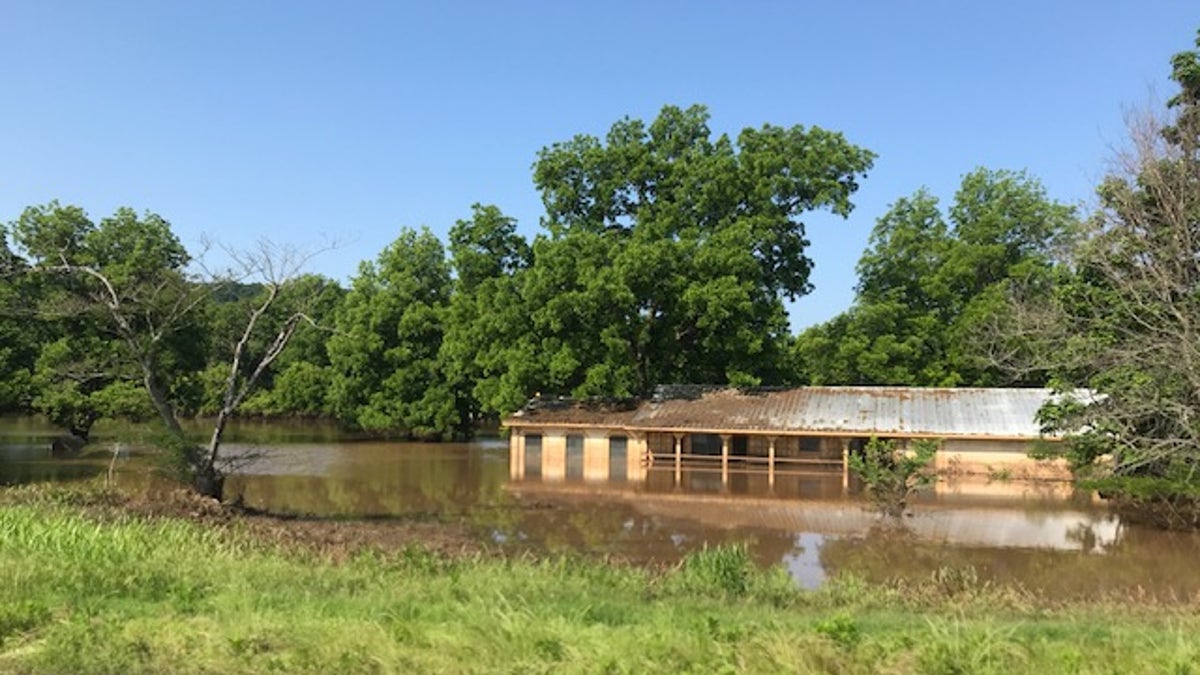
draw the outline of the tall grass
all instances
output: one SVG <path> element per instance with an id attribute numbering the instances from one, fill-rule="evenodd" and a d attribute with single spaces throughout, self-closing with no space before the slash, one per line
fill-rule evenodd
<path id="1" fill-rule="evenodd" d="M 706 549 L 690 556 L 674 570 L 655 571 L 571 558 L 444 557 L 416 547 L 389 554 L 366 551 L 337 564 L 313 554 L 260 546 L 241 533 L 180 520 L 84 516 L 70 499 L 39 498 L 0 505 L 0 673 L 500 672 L 694 672 L 1061 672 L 1156 672 L 1183 667 L 1199 656 L 1195 641 L 1200 618 L 1183 611 L 1167 617 L 1109 614 L 1109 608 L 1080 606 L 1057 611 L 1027 609 L 983 592 L 923 596 L 914 603 L 901 591 L 844 578 L 815 593 L 795 589 L 780 570 L 759 570 L 742 547 Z"/>

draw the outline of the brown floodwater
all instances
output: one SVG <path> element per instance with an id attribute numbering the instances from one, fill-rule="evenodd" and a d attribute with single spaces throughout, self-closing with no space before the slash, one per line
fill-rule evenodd
<path id="1" fill-rule="evenodd" d="M 734 472 L 723 485 L 719 471 L 684 470 L 678 485 L 672 470 L 652 470 L 645 481 L 609 483 L 510 481 L 506 442 L 495 438 L 466 443 L 425 443 L 342 441 L 328 427 L 296 425 L 240 425 L 225 451 L 241 461 L 225 485 L 228 497 L 240 497 L 246 506 L 276 513 L 338 518 L 437 518 L 466 523 L 482 540 L 511 549 L 603 555 L 640 563 L 671 564 L 689 552 L 720 544 L 743 542 L 761 563 L 783 565 L 801 585 L 815 588 L 836 575 L 852 574 L 870 581 L 906 580 L 947 584 L 965 580 L 1020 585 L 1056 598 L 1142 595 L 1171 600 L 1200 598 L 1200 534 L 1166 532 L 1123 521 L 1092 495 L 1058 484 L 998 481 L 942 483 L 912 503 L 912 513 L 897 525 L 885 525 L 872 513 L 854 485 L 843 489 L 841 473 L 779 474 L 772 484 L 762 472 Z M 150 461 L 137 447 L 100 439 L 80 459 L 51 459 L 46 451 L 53 431 L 26 419 L 0 419 L 0 484 L 77 480 L 105 474 L 113 464 L 118 483 L 143 481 Z"/>

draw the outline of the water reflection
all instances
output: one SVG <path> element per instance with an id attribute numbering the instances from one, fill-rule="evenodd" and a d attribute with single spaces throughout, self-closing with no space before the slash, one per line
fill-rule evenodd
<path id="1" fill-rule="evenodd" d="M 964 570 L 981 582 L 1022 585 L 1040 593 L 1062 598 L 1135 593 L 1169 599 L 1185 599 L 1200 595 L 1200 572 L 1193 563 L 1200 554 L 1200 536 L 1184 533 L 1171 533 L 1125 524 L 1088 494 L 1077 493 L 1063 484 L 951 483 L 916 501 L 912 514 L 898 526 L 884 526 L 857 496 L 853 487 L 843 489 L 840 474 L 801 477 L 790 483 L 778 476 L 774 489 L 752 492 L 753 478 L 740 483 L 731 476 L 727 486 L 704 475 L 663 478 L 652 473 L 643 487 L 528 481 L 508 485 L 511 492 L 526 502 L 544 505 L 547 516 L 522 522 L 525 539 L 540 539 L 547 547 L 586 548 L 595 540 L 604 552 L 642 560 L 670 561 L 705 544 L 744 541 L 763 564 L 783 564 L 801 585 L 815 588 L 834 575 L 851 573 L 871 581 L 929 583 L 939 570 Z M 608 517 L 555 522 L 554 511 L 571 514 L 597 512 Z M 620 518 L 621 529 L 606 522 Z"/>
<path id="2" fill-rule="evenodd" d="M 246 506 L 271 512 L 340 517 L 383 517 L 425 514 L 443 517 L 468 514 L 474 509 L 499 500 L 507 474 L 507 454 L 503 445 L 483 443 L 471 444 L 366 443 L 294 444 L 283 446 L 252 446 L 233 444 L 228 449 L 230 456 L 254 457 L 226 482 L 228 496 L 241 500 Z"/>
<path id="3" fill-rule="evenodd" d="M 851 573 L 875 581 L 904 579 L 927 584 L 938 569 L 968 569 L 982 581 L 1021 584 L 1058 598 L 1134 591 L 1167 598 L 1200 595 L 1200 539 L 1195 535 L 1162 532 L 1122 522 L 1088 494 L 1076 493 L 1063 484 L 949 483 L 914 503 L 914 513 L 901 528 L 883 528 L 858 497 L 855 485 L 843 486 L 840 474 L 782 474 L 771 481 L 761 473 L 732 473 L 724 484 L 718 471 L 683 470 L 677 484 L 673 471 L 652 470 L 644 482 L 510 481 L 506 445 L 497 439 L 467 444 L 348 442 L 290 435 L 286 443 L 266 442 L 273 434 L 264 427 L 251 440 L 227 445 L 229 455 L 246 460 L 228 481 L 227 491 L 251 507 L 273 512 L 336 517 L 429 517 L 467 523 L 482 537 L 508 549 L 603 554 L 642 563 L 673 564 L 690 551 L 723 543 L 746 543 L 760 562 L 784 565 L 802 586 L 816 587 L 836 575 Z M 107 445 L 75 461 L 49 459 L 44 430 L 0 426 L 0 484 L 86 478 L 106 471 L 110 457 Z M 119 462 L 119 482 L 146 468 L 146 461 L 136 458 Z"/>

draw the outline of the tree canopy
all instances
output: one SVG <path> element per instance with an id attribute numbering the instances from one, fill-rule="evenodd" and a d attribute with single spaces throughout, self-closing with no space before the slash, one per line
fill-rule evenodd
<path id="1" fill-rule="evenodd" d="M 445 334 L 444 321 L 451 290 L 449 266 L 441 243 L 427 228 L 420 231 L 406 230 L 380 254 L 377 262 L 363 262 L 337 315 L 336 329 L 328 344 L 333 377 L 331 393 L 333 412 L 351 426 L 373 431 L 402 431 L 418 437 L 448 436 L 463 429 L 459 405 L 438 355 Z"/>
<path id="2" fill-rule="evenodd" d="M 1009 298 L 1018 290 L 1045 285 L 1053 278 L 1060 251 L 1078 226 L 1073 209 L 1050 200 L 1039 182 L 1023 173 L 980 169 L 965 176 L 948 212 L 944 213 L 937 200 L 925 190 L 897 201 L 876 225 L 857 269 L 859 277 L 855 302 L 849 310 L 829 322 L 807 330 L 797 338 L 796 353 L 803 379 L 814 383 L 937 386 L 1036 384 L 1039 373 L 1015 375 L 999 365 L 981 345 L 1003 312 Z"/>
<path id="3" fill-rule="evenodd" d="M 542 149 L 534 166 L 534 181 L 546 205 L 545 233 L 532 242 L 529 264 L 510 265 L 514 278 L 504 300 L 519 303 L 522 334 L 506 340 L 496 359 L 510 365 L 483 387 L 499 405 L 512 406 L 514 388 L 524 395 L 537 391 L 589 396 L 643 395 L 660 382 L 781 383 L 789 378 L 786 366 L 788 336 L 784 298 L 796 298 L 810 291 L 804 214 L 822 208 L 845 217 L 853 207 L 850 199 L 875 156 L 845 140 L 843 135 L 818 128 L 765 126 L 745 129 L 735 139 L 710 133 L 706 108 L 666 106 L 651 124 L 628 118 L 614 124 L 604 140 L 584 135 Z"/>

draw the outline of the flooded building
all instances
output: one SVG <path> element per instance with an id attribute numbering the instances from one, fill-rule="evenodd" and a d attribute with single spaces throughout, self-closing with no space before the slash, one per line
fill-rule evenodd
<path id="1" fill-rule="evenodd" d="M 902 449 L 916 439 L 937 440 L 936 468 L 943 473 L 1025 479 L 1064 479 L 1070 477 L 1062 460 L 1035 460 L 1028 455 L 1042 444 L 1059 442 L 1060 438 L 1044 435 L 1035 419 L 1037 411 L 1056 394 L 1049 389 L 866 387 L 808 387 L 789 389 L 742 389 L 693 386 L 660 387 L 650 400 L 585 401 L 536 398 L 504 422 L 510 431 L 510 472 L 513 479 L 572 480 L 643 480 L 651 468 L 673 470 L 677 481 L 683 468 L 700 465 L 718 469 L 725 484 L 731 471 L 764 473 L 771 484 L 781 472 L 838 471 L 848 477 L 848 455 L 860 451 L 871 438 L 892 440 Z"/>

